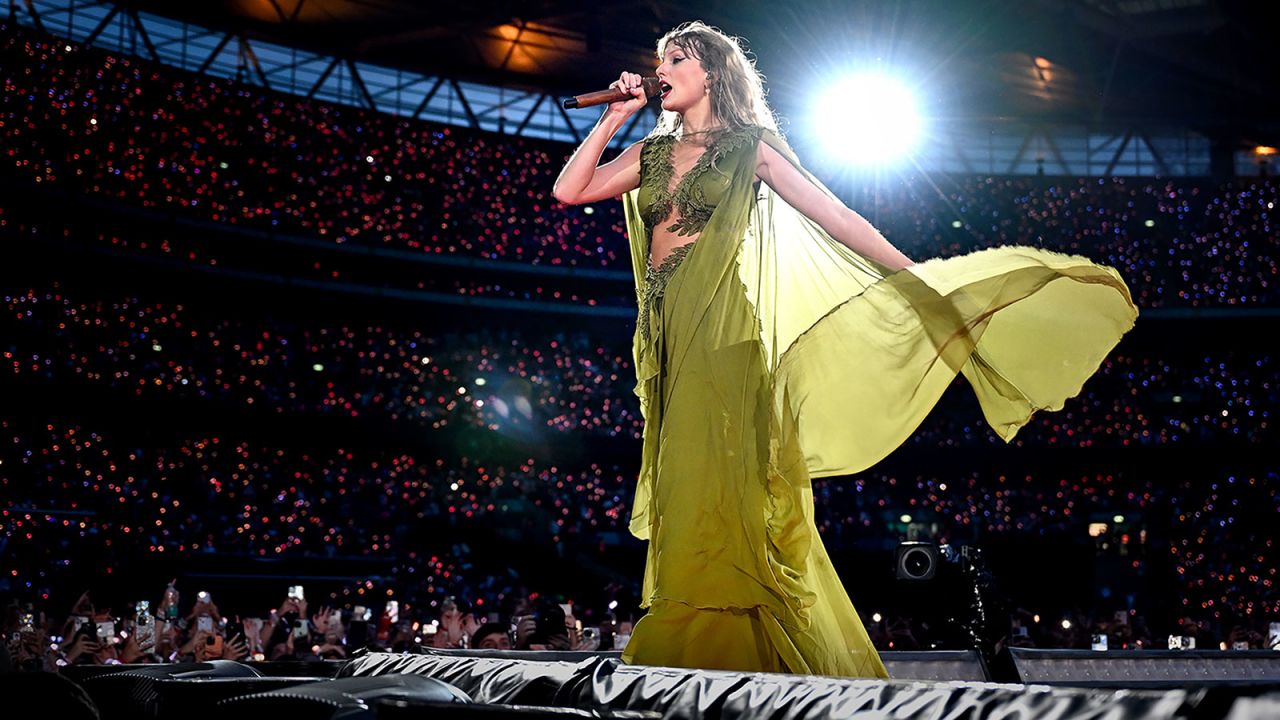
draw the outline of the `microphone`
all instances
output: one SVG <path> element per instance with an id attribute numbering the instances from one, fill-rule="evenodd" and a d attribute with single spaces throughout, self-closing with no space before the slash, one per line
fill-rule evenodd
<path id="1" fill-rule="evenodd" d="M 633 97 L 630 92 L 611 88 L 607 90 L 593 92 L 575 96 L 564 100 L 561 105 L 565 109 L 575 109 L 628 100 Z M 661 94 L 661 83 L 656 77 L 646 77 L 640 82 L 647 98 L 651 99 Z"/>

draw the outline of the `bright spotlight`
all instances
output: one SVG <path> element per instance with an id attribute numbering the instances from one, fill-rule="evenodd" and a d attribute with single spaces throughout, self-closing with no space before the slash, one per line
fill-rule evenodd
<path id="1" fill-rule="evenodd" d="M 911 152 L 919 141 L 922 125 L 912 93 L 903 83 L 891 77 L 877 73 L 859 73 L 837 80 L 822 93 L 814 113 L 818 138 L 827 151 L 847 162 L 862 165 L 878 165 L 887 164 Z"/>

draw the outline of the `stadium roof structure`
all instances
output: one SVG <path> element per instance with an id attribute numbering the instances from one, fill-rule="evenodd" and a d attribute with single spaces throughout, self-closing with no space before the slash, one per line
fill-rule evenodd
<path id="1" fill-rule="evenodd" d="M 775 105 L 799 109 L 815 78 L 861 58 L 879 58 L 922 85 L 929 113 L 954 119 L 1017 118 L 1097 124 L 1147 122 L 1184 125 L 1205 133 L 1260 143 L 1270 139 L 1280 115 L 1280 99 L 1274 91 L 1280 61 L 1268 38 L 1274 30 L 1266 3 L 1229 0 L 975 0 L 736 2 L 709 0 L 571 0 L 432 2 L 413 0 L 214 0 L 176 3 L 168 0 L 124 0 L 116 5 L 338 57 L 467 80 L 567 94 L 603 87 L 622 69 L 652 67 L 656 37 L 684 20 L 698 18 L 748 39 L 770 81 Z"/>
<path id="2" fill-rule="evenodd" d="M 154 0 L 10 0 L 8 19 L 88 45 L 280 92 L 433 122 L 576 144 L 594 126 L 598 111 L 566 112 L 559 103 L 566 95 L 604 87 L 623 69 L 642 71 L 655 65 L 655 38 L 689 18 L 698 18 L 748 39 L 788 138 L 801 151 L 830 140 L 813 105 L 838 79 L 863 70 L 891 75 L 908 87 L 928 131 L 919 151 L 898 157 L 901 168 L 954 173 L 1229 177 L 1269 173 L 1280 133 L 1280 97 L 1270 92 L 1280 59 L 1268 50 L 1265 4 L 1233 0 L 910 0 L 813 0 L 781 3 L 641 0 L 559 0 L 426 3 L 407 0 L 206 0 L 184 4 Z M 656 102 L 612 137 L 614 148 L 638 141 L 652 129 Z M 845 175 L 849 188 L 866 185 L 832 154 L 813 152 L 815 171 Z"/>

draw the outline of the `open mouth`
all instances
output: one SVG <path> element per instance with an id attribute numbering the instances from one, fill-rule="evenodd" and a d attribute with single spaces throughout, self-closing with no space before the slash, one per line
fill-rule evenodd
<path id="1" fill-rule="evenodd" d="M 671 92 L 672 88 L 670 84 L 665 82 L 661 82 L 660 87 L 661 91 L 660 96 L 664 98 Z"/>

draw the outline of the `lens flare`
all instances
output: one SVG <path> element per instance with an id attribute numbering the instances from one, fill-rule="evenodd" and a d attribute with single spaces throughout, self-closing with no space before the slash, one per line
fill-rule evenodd
<path id="1" fill-rule="evenodd" d="M 871 72 L 848 75 L 834 82 L 821 94 L 813 115 L 817 137 L 826 151 L 848 163 L 866 166 L 888 165 L 910 154 L 918 143 L 922 133 L 923 123 L 913 94 L 903 83 L 887 75 Z"/>

